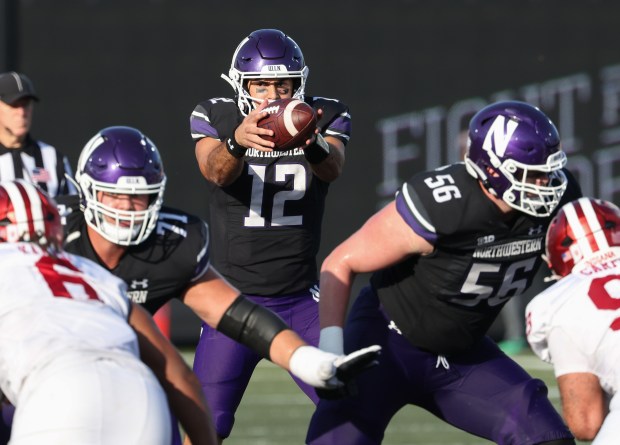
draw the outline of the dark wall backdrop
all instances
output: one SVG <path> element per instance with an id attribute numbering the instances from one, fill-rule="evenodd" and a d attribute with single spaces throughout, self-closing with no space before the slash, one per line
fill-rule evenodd
<path id="1" fill-rule="evenodd" d="M 207 191 L 197 167 L 188 128 L 189 116 L 196 103 L 209 97 L 229 96 L 232 90 L 218 75 L 227 72 L 235 46 L 254 29 L 273 27 L 289 33 L 301 47 L 310 70 L 308 94 L 339 98 L 350 106 L 354 132 L 348 148 L 345 174 L 332 186 L 327 205 L 321 258 L 372 214 L 411 173 L 458 159 L 458 137 L 472 113 L 490 101 L 509 97 L 537 103 L 558 125 L 571 160 L 570 167 L 583 179 L 584 192 L 619 201 L 620 185 L 620 53 L 620 3 L 609 0 L 471 0 L 297 1 L 101 0 L 22 0 L 18 2 L 18 69 L 30 75 L 42 99 L 35 109 L 34 135 L 63 149 L 75 163 L 83 144 L 101 127 L 120 124 L 139 127 L 155 141 L 161 152 L 169 179 L 166 202 L 207 218 Z"/>

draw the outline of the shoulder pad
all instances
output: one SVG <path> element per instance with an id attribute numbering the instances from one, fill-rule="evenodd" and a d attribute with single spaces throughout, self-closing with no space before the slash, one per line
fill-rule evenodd
<path id="1" fill-rule="evenodd" d="M 322 128 L 326 128 L 328 124 L 340 115 L 345 114 L 349 115 L 349 109 L 347 105 L 336 99 L 333 99 L 321 97 L 307 97 L 306 102 L 310 104 L 315 110 L 322 109 L 323 111 L 323 115 L 316 125 Z"/>

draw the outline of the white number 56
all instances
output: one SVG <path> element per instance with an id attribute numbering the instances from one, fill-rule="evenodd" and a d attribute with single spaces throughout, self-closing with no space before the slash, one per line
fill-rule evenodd
<path id="1" fill-rule="evenodd" d="M 461 193 L 456 185 L 453 185 L 454 181 L 451 175 L 445 174 L 427 178 L 424 181 L 429 188 L 433 189 L 433 198 L 439 203 L 445 202 L 455 198 L 457 199 L 461 197 Z"/>

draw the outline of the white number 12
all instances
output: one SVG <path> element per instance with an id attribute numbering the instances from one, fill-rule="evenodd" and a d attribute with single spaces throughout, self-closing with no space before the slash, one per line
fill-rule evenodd
<path id="1" fill-rule="evenodd" d="M 292 201 L 302 199 L 306 191 L 306 171 L 303 165 L 299 164 L 280 164 L 275 166 L 275 182 L 285 182 L 288 175 L 293 175 L 293 190 L 282 190 L 275 193 L 273 197 L 273 205 L 271 215 L 271 226 L 282 226 L 301 225 L 303 221 L 302 215 L 294 215 L 284 216 L 284 205 L 286 201 Z M 263 208 L 265 185 L 266 166 L 262 165 L 254 165 L 250 164 L 248 167 L 248 173 L 253 177 L 249 216 L 244 218 L 244 226 L 249 227 L 266 227 L 266 221 L 263 215 Z"/>

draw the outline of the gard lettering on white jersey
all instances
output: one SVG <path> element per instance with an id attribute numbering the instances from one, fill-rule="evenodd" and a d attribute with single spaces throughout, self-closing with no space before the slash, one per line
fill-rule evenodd
<path id="1" fill-rule="evenodd" d="M 503 157 L 504 155 L 508 144 L 518 125 L 518 123 L 510 118 L 506 124 L 506 117 L 500 115 L 496 117 L 494 121 L 486 135 L 482 148 L 487 151 L 494 151 L 498 157 Z"/>

